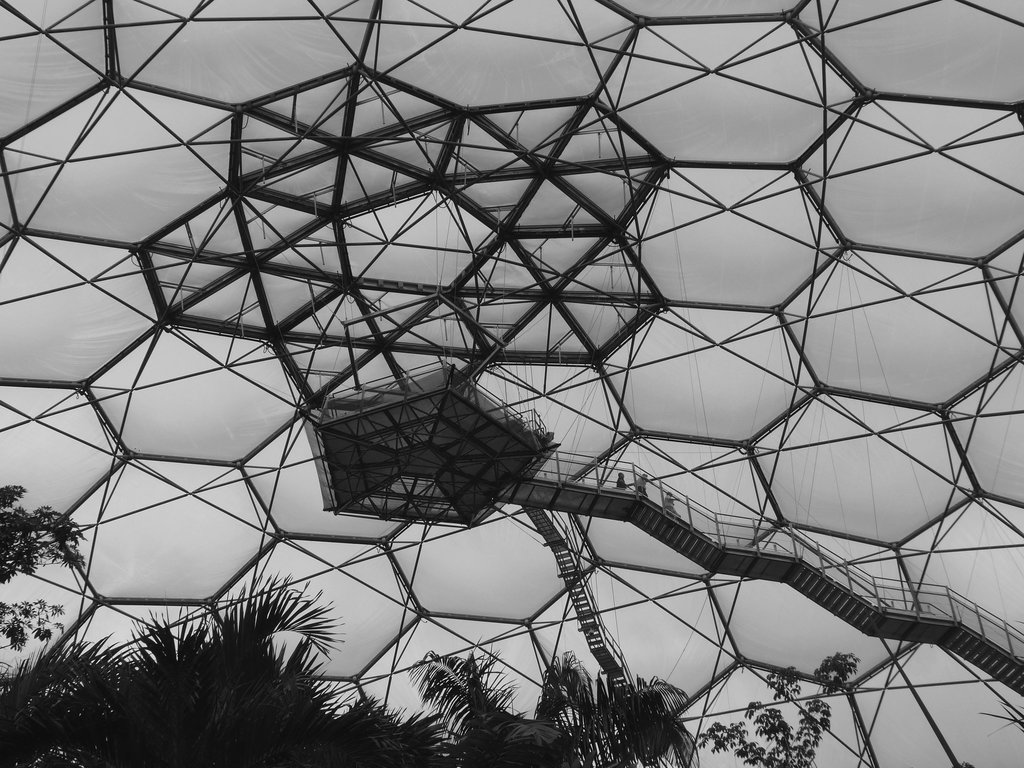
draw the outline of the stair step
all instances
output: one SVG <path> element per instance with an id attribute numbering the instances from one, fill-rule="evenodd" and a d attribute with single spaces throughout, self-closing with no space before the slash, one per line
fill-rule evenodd
<path id="1" fill-rule="evenodd" d="M 894 610 L 874 596 L 855 591 L 845 582 L 853 575 L 845 564 L 822 552 L 820 567 L 803 560 L 788 566 L 780 563 L 778 554 L 770 555 L 737 542 L 725 547 L 696 530 L 684 520 L 669 514 L 650 499 L 639 499 L 633 503 L 598 513 L 602 516 L 629 521 L 653 538 L 711 571 L 782 579 L 797 591 L 851 625 L 869 633 L 897 639 L 920 638 L 939 644 L 983 669 L 993 677 L 1024 694 L 1024 658 L 1016 658 L 1006 639 L 982 637 L 973 629 L 949 619 L 922 617 L 910 612 Z M 527 512 L 536 529 L 555 556 L 559 575 L 564 581 L 589 645 L 610 678 L 621 679 L 622 671 L 610 647 L 605 628 L 594 608 L 576 557 L 556 526 L 543 510 L 527 508 Z M 579 482 L 564 482 L 563 507 L 569 513 L 568 500 L 578 494 L 583 500 L 576 512 L 587 513 L 586 499 L 601 496 L 600 490 Z M 751 541 L 756 532 L 751 522 Z"/>

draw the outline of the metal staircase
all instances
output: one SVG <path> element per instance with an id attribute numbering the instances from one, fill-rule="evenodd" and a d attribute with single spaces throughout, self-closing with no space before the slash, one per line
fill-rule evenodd
<path id="1" fill-rule="evenodd" d="M 534 526 L 554 555 L 560 577 L 565 583 L 582 632 L 592 653 L 612 685 L 622 685 L 630 679 L 623 657 L 616 644 L 608 632 L 595 608 L 594 601 L 586 584 L 586 575 L 581 568 L 578 558 L 546 512 L 537 508 L 525 508 L 526 512 Z"/>
<path id="2" fill-rule="evenodd" d="M 522 479 L 505 494 L 508 501 L 522 505 L 533 519 L 536 510 L 547 509 L 629 522 L 710 572 L 785 583 L 865 634 L 894 640 L 932 643 L 946 648 L 1019 693 L 1024 694 L 1024 633 L 946 586 L 925 584 L 908 585 L 903 581 L 876 577 L 828 552 L 793 529 L 762 520 L 716 514 L 627 465 L 616 465 L 615 470 L 628 469 L 632 480 L 624 488 L 595 474 L 593 459 L 555 454 L 534 476 Z M 595 616 L 592 602 L 583 590 L 579 602 L 569 586 L 579 616 Z M 602 625 L 586 637 L 605 638 Z M 579 573 L 578 564 L 566 564 L 568 574 Z M 557 559 L 561 550 L 549 542 Z M 572 557 L 557 531 L 568 558 Z M 605 660 L 597 659 L 608 672 Z M 537 526 L 547 542 L 549 536 Z M 565 568 L 559 559 L 560 574 Z"/>

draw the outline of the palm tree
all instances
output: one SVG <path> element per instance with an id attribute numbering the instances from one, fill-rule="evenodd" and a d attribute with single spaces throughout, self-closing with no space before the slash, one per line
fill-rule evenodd
<path id="1" fill-rule="evenodd" d="M 537 718 L 554 723 L 561 732 L 567 735 L 571 760 L 565 764 L 581 768 L 614 768 L 631 766 L 688 768 L 696 764 L 694 740 L 681 718 L 688 699 L 682 690 L 660 679 L 611 682 L 599 678 L 595 681 L 573 653 L 567 652 L 560 658 L 556 657 L 546 669 L 535 714 Z"/>
<path id="2" fill-rule="evenodd" d="M 383 768 L 430 765 L 438 732 L 431 719 L 419 716 L 405 720 L 372 701 L 346 706 L 339 702 L 335 689 L 318 678 L 317 654 L 334 641 L 328 606 L 275 581 L 254 589 L 215 615 L 181 624 L 155 619 L 138 632 L 131 644 L 116 649 L 104 643 L 71 645 L 18 670 L 0 684 L 0 766 L 108 768 L 312 768 L 337 765 Z M 283 632 L 299 636 L 289 649 L 279 641 Z"/>
<path id="3" fill-rule="evenodd" d="M 467 657 L 442 656 L 432 653 L 411 671 L 424 703 L 430 705 L 448 738 L 439 753 L 439 764 L 446 766 L 492 766 L 496 768 L 518 768 L 522 766 L 556 766 L 563 751 L 563 735 L 554 724 L 527 718 L 510 708 L 517 690 L 496 667 L 497 657 L 481 657 L 471 654 Z"/>
<path id="4" fill-rule="evenodd" d="M 425 702 L 432 708 L 448 735 L 447 761 L 454 766 L 494 765 L 509 768 L 536 766 L 543 768 L 627 768 L 631 766 L 688 768 L 695 764 L 694 742 L 680 717 L 687 698 L 682 691 L 661 680 L 606 685 L 602 679 L 595 682 L 571 652 L 553 660 L 544 674 L 540 698 L 532 719 L 511 709 L 516 690 L 495 667 L 498 658 L 457 657 L 432 654 L 413 670 L 413 677 Z"/>

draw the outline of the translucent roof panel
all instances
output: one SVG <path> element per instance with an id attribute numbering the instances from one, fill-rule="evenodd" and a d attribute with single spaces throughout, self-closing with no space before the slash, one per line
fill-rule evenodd
<path id="1" fill-rule="evenodd" d="M 265 575 L 311 585 L 333 604 L 345 638 L 323 669 L 352 693 L 417 707 L 407 672 L 426 652 L 497 652 L 530 701 L 545 662 L 566 649 L 586 657 L 592 672 L 664 678 L 686 689 L 694 731 L 728 720 L 766 692 L 766 671 L 793 665 L 806 674 L 829 652 L 856 651 L 862 664 L 848 695 L 838 698 L 819 762 L 853 768 L 945 764 L 1017 768 L 1024 738 L 983 714 L 1020 706 L 1024 688 L 1024 602 L 1014 588 L 1024 570 L 1024 168 L 1023 12 L 1015 0 L 678 0 L 461 0 L 449 3 L 211 0 L 0 2 L 0 483 L 25 485 L 28 505 L 49 504 L 84 526 L 87 545 L 80 569 L 43 569 L 0 590 L 0 601 L 36 595 L 66 606 L 60 638 L 128 636 L 134 617 L 206 609 Z M 440 370 L 457 372 L 476 408 L 540 445 L 533 464 L 460 518 L 424 467 L 491 448 L 481 435 L 436 430 L 412 451 L 399 424 L 416 421 L 415 384 Z M 337 407 L 359 414 L 371 451 L 385 451 L 370 485 L 338 504 L 318 431 Z M 375 397 L 404 403 L 375 421 Z M 735 768 L 735 760 L 706 753 L 704 765 Z"/>

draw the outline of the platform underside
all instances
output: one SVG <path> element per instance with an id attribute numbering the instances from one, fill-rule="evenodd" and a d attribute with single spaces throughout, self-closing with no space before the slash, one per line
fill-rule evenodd
<path id="1" fill-rule="evenodd" d="M 317 430 L 322 456 L 322 477 L 326 482 L 324 506 L 336 512 L 369 514 L 377 517 L 473 523 L 491 511 L 506 487 L 523 479 L 553 447 L 543 426 L 501 406 L 455 370 L 448 368 L 385 390 L 328 402 Z"/>

